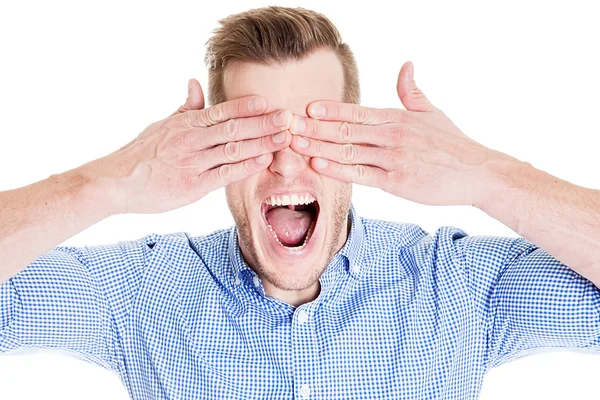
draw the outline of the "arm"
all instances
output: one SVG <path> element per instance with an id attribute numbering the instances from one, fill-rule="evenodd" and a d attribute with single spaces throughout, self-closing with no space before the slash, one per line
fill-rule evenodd
<path id="1" fill-rule="evenodd" d="M 397 88 L 399 97 L 406 109 L 378 109 L 321 100 L 308 106 L 307 113 L 311 118 L 304 118 L 303 129 L 294 129 L 295 136 L 290 146 L 297 152 L 312 158 L 312 167 L 321 174 L 345 181 L 378 187 L 397 196 L 423 204 L 436 205 L 475 205 L 566 264 L 575 271 L 600 286 L 600 191 L 583 188 L 554 177 L 512 157 L 485 147 L 466 136 L 443 112 L 434 106 L 416 86 L 411 63 L 406 63 L 400 71 Z"/>
<path id="2" fill-rule="evenodd" d="M 233 100 L 205 109 L 200 84 L 192 79 L 189 100 L 175 113 L 164 120 L 152 124 L 131 142 L 109 155 L 62 174 L 53 175 L 44 180 L 22 188 L 0 192 L 0 283 L 8 280 L 45 252 L 77 233 L 113 214 L 126 213 L 152 213 L 163 212 L 195 202 L 210 192 L 237 180 L 244 179 L 267 168 L 272 159 L 272 153 L 289 145 L 290 135 L 286 132 L 292 119 L 289 112 L 267 112 L 267 103 L 263 98 L 251 96 Z M 273 135 L 280 133 L 285 137 L 282 143 L 273 142 Z M 192 106 L 201 110 L 189 110 Z"/>
<path id="3" fill-rule="evenodd" d="M 487 163 L 487 173 L 483 175 L 481 186 L 486 187 L 484 199 L 477 206 L 486 213 L 508 226 L 521 236 L 537 245 L 600 288 L 600 191 L 581 187 L 555 177 L 538 169 L 509 157 L 499 157 Z"/>
<path id="4" fill-rule="evenodd" d="M 398 82 L 398 94 L 406 109 L 377 109 L 348 104 L 324 101 L 309 105 L 304 126 L 294 123 L 292 149 L 311 158 L 312 167 L 321 174 L 346 181 L 377 187 L 408 200 L 431 205 L 475 205 L 534 242 L 530 243 L 525 238 L 469 237 L 463 233 L 443 228 L 434 241 L 438 244 L 436 272 L 445 271 L 450 278 L 436 280 L 436 284 L 445 285 L 450 293 L 464 282 L 472 296 L 474 309 L 480 320 L 487 348 L 487 366 L 496 366 L 513 359 L 549 348 L 565 348 L 600 353 L 600 290 L 585 277 L 598 280 L 600 273 L 593 270 L 599 256 L 598 192 L 575 186 L 534 169 L 530 165 L 476 143 L 455 126 L 442 111 L 433 106 L 415 84 L 410 63 L 406 63 L 400 71 Z"/>
<path id="5" fill-rule="evenodd" d="M 102 189 L 102 184 L 83 168 L 79 168 L 60 174 L 53 175 L 46 179 L 22 188 L 0 192 L 0 282 L 4 282 L 35 260 L 39 256 L 58 245 L 70 237 L 114 213 L 109 206 L 110 202 L 107 195 L 107 191 Z"/>
<path id="6" fill-rule="evenodd" d="M 542 249 L 523 238 L 483 236 L 468 236 L 461 230 L 451 227 L 443 227 L 438 230 L 435 242 L 438 246 L 437 256 L 440 289 L 452 292 L 461 289 L 463 281 L 472 299 L 475 312 L 482 325 L 481 333 L 485 335 L 487 367 L 494 367 L 525 356 L 552 350 L 567 350 L 600 355 L 600 290 L 592 283 Z"/>

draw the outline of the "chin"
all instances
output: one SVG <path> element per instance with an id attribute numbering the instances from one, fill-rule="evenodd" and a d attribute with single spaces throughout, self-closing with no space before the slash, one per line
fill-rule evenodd
<path id="1" fill-rule="evenodd" d="M 325 269 L 334 253 L 343 245 L 348 224 L 348 214 L 350 203 L 351 185 L 338 188 L 329 188 L 332 196 L 322 196 L 310 187 L 272 188 L 262 191 L 259 196 L 246 197 L 244 202 L 239 201 L 240 197 L 228 196 L 228 203 L 237 226 L 240 245 L 246 261 L 261 277 L 265 278 L 277 287 L 287 290 L 302 290 L 314 284 Z"/>

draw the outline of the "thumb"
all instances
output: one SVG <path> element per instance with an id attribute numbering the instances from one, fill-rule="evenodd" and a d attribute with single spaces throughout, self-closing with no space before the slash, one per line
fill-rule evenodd
<path id="1" fill-rule="evenodd" d="M 410 61 L 403 64 L 398 77 L 397 86 L 397 90 L 400 100 L 407 110 L 411 111 L 426 112 L 435 111 L 438 109 L 433 106 L 421 90 L 417 88 L 414 79 L 414 64 Z"/>
<path id="2" fill-rule="evenodd" d="M 172 115 L 180 114 L 181 113 L 192 110 L 200 110 L 204 108 L 205 104 L 203 92 L 199 82 L 195 79 L 191 78 L 188 83 L 188 95 L 185 103 L 176 110 Z"/>

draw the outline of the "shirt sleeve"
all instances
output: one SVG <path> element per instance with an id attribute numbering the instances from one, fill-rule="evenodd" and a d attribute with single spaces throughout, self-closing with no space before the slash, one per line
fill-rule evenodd
<path id="1" fill-rule="evenodd" d="M 4 353 L 40 349 L 65 350 L 77 357 L 115 371 L 119 372 L 122 362 L 120 333 L 134 290 L 136 264 L 141 264 L 141 259 L 135 260 L 135 252 L 131 253 L 134 257 L 128 257 L 122 245 L 111 245 L 86 248 L 58 247 L 44 254 L 18 274 L 0 286 L 0 354 Z"/>
<path id="2" fill-rule="evenodd" d="M 454 236 L 456 258 L 464 269 L 468 287 L 473 296 L 487 336 L 488 367 L 494 367 L 525 356 L 551 350 L 562 349 L 579 352 L 600 354 L 600 290 L 591 282 L 560 262 L 547 252 L 522 238 L 509 238 L 485 236 Z"/>

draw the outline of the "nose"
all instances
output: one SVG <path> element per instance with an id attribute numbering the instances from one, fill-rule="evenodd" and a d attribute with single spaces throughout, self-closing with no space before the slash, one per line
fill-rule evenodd
<path id="1" fill-rule="evenodd" d="M 303 156 L 295 152 L 291 148 L 287 147 L 282 150 L 275 152 L 273 160 L 269 167 L 270 171 L 283 177 L 288 178 L 294 178 L 305 170 L 309 168 L 309 156 Z"/>

